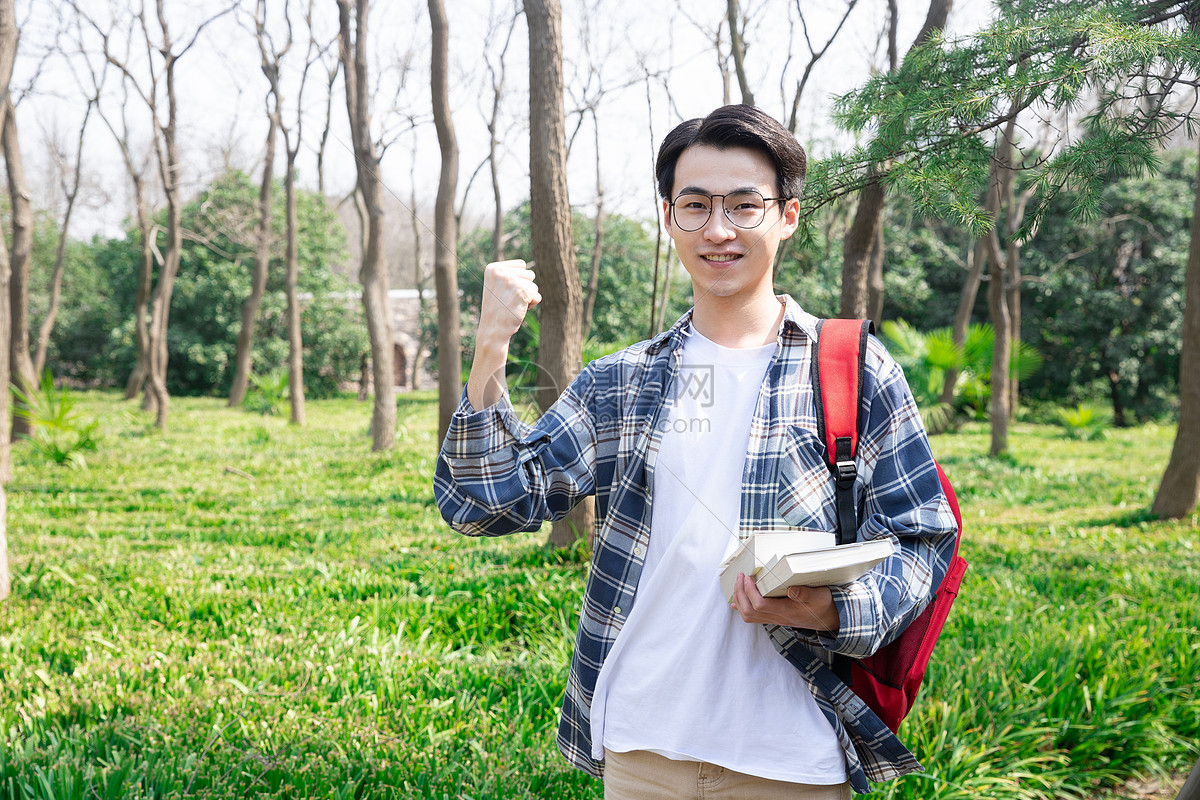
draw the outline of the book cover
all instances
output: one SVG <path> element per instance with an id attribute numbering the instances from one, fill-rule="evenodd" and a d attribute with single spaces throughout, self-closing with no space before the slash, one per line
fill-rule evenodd
<path id="1" fill-rule="evenodd" d="M 785 554 L 774 559 L 762 569 L 756 579 L 760 592 L 766 597 L 785 597 L 789 586 L 834 586 L 847 584 L 859 579 L 873 568 L 895 553 L 895 547 L 891 539 L 877 539 L 800 553 Z"/>
<path id="2" fill-rule="evenodd" d="M 739 544 L 736 548 L 723 562 L 720 569 L 720 578 L 723 591 L 727 599 L 732 599 L 738 573 L 743 573 L 749 576 L 755 576 L 768 564 L 785 555 L 828 548 L 834 545 L 836 539 L 832 532 L 806 529 L 796 529 L 790 531 L 757 533 Z"/>

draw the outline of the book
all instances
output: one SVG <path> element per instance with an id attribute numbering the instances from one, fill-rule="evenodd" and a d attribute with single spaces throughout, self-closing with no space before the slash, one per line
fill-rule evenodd
<path id="1" fill-rule="evenodd" d="M 744 555 L 740 560 L 736 552 L 723 566 L 721 577 L 727 600 L 732 599 L 738 572 L 755 578 L 759 591 L 766 597 L 783 597 L 790 586 L 835 586 L 854 582 L 895 553 L 894 543 L 888 538 L 788 552 L 775 551 L 772 555 L 756 563 L 751 559 L 752 570 L 742 568 L 746 563 Z M 768 544 L 760 551 L 764 552 L 772 546 Z"/>
<path id="2" fill-rule="evenodd" d="M 755 576 L 768 564 L 785 555 L 827 548 L 835 544 L 835 536 L 832 532 L 806 529 L 789 530 L 758 533 L 739 543 L 735 550 L 721 563 L 720 574 L 722 588 L 727 599 L 732 599 L 738 573 L 743 573 L 749 576 Z"/>

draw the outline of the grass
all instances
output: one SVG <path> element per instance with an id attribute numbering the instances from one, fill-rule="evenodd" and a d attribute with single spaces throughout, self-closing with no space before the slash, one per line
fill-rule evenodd
<path id="1" fill-rule="evenodd" d="M 558 756 L 554 737 L 586 567 L 568 554 L 545 551 L 541 533 L 483 541 L 463 539 L 444 527 L 431 498 L 437 402 L 430 393 L 401 396 L 399 445 L 389 454 L 369 454 L 368 407 L 349 400 L 309 403 L 310 425 L 302 431 L 207 399 L 175 399 L 170 432 L 153 433 L 141 412 L 126 414 L 114 394 L 83 395 L 81 408 L 106 420 L 104 438 L 86 470 L 70 471 L 45 463 L 19 444 L 8 499 L 14 594 L 0 609 L 0 798 L 246 797 L 600 798 L 601 786 Z M 1055 427 L 1017 425 L 1010 458 L 986 459 L 987 431 L 981 426 L 933 439 L 935 449 L 958 488 L 969 528 L 964 553 L 972 565 L 915 711 L 901 731 L 929 772 L 893 782 L 879 793 L 894 798 L 1042 798 L 1095 796 L 1136 775 L 1155 775 L 1191 766 L 1200 736 L 1200 599 L 1200 523 L 1152 521 L 1146 512 L 1172 441 L 1167 427 L 1112 432 L 1105 442 L 1066 441 Z"/>

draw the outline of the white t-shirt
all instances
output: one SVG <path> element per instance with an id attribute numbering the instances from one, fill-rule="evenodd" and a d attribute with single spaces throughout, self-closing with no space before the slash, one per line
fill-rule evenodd
<path id="1" fill-rule="evenodd" d="M 718 345 L 689 328 L 685 336 L 676 402 L 670 413 L 654 469 L 651 534 L 634 606 L 598 676 L 591 712 L 593 757 L 601 758 L 604 751 L 650 750 L 670 758 L 703 761 L 767 779 L 814 784 L 837 784 L 848 779 L 843 754 L 834 733 L 799 672 L 776 651 L 761 624 L 745 623 L 723 598 L 718 577 L 718 566 L 737 544 L 742 479 L 753 411 L 776 344 L 739 350 Z"/>

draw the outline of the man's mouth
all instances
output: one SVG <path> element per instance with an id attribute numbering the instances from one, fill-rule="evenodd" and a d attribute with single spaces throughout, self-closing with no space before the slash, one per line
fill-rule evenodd
<path id="1" fill-rule="evenodd" d="M 717 264 L 725 264 L 733 262 L 741 258 L 741 254 L 710 254 L 702 256 L 706 262 Z"/>

